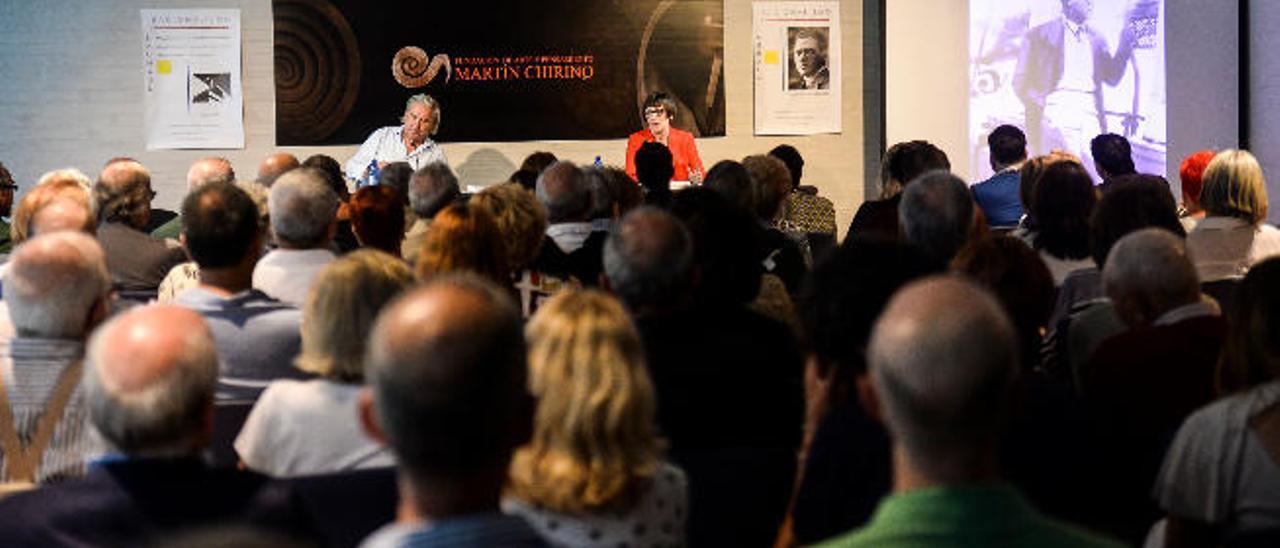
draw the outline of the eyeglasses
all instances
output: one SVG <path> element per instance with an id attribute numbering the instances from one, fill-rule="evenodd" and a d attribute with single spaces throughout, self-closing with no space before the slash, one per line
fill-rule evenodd
<path id="1" fill-rule="evenodd" d="M 0 190 L 13 190 L 15 191 L 19 189 L 19 185 L 10 183 L 11 184 L 0 184 Z"/>
<path id="2" fill-rule="evenodd" d="M 148 189 L 147 191 L 148 195 L 148 199 L 154 199 L 158 194 L 157 192 L 152 189 Z"/>
<path id="3" fill-rule="evenodd" d="M 651 107 L 647 108 L 643 111 L 645 118 L 656 117 L 662 117 L 666 116 L 666 110 L 662 107 Z"/>

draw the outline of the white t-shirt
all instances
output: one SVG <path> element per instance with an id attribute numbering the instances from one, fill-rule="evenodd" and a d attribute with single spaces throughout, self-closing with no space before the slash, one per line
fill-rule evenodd
<path id="1" fill-rule="evenodd" d="M 308 381 L 282 380 L 272 382 L 259 397 L 234 443 L 234 447 L 243 462 L 251 469 L 276 477 L 286 477 L 395 466 L 395 461 L 390 451 L 372 439 L 363 431 L 358 417 L 357 400 L 363 386 L 317 379 Z"/>
<path id="2" fill-rule="evenodd" d="M 309 290 L 322 269 L 336 259 L 335 255 L 327 249 L 275 249 L 263 256 L 256 265 L 252 278 L 252 287 L 272 297 L 300 308 L 304 306 Z"/>
<path id="3" fill-rule="evenodd" d="M 1265 223 L 1255 228 L 1243 219 L 1221 216 L 1209 216 L 1199 221 L 1187 236 L 1187 248 L 1196 266 L 1201 282 L 1243 277 L 1251 266 L 1273 256 L 1280 255 L 1280 230 Z"/>

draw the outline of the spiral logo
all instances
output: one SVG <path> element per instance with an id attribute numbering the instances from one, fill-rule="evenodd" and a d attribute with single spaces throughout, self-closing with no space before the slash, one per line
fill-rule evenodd
<path id="1" fill-rule="evenodd" d="M 420 88 L 425 86 L 433 80 L 443 68 L 445 72 L 445 82 L 449 80 L 451 69 L 449 57 L 445 54 L 437 54 L 434 58 L 430 58 L 426 51 L 416 46 L 407 46 L 400 49 L 393 58 L 391 68 L 394 79 L 405 88 Z"/>
<path id="2" fill-rule="evenodd" d="M 359 46 L 350 25 L 342 14 L 326 0 L 273 0 L 277 145 L 303 145 L 320 143 L 340 127 L 351 112 L 359 94 L 361 65 Z"/>

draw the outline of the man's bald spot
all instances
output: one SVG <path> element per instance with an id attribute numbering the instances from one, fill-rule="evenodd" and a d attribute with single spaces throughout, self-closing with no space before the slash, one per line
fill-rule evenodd
<path id="1" fill-rule="evenodd" d="M 937 276 L 913 283 L 900 290 L 891 300 L 875 326 L 868 351 L 868 360 L 878 388 L 890 384 L 908 392 L 916 399 L 938 409 L 958 409 L 967 407 L 990 384 L 1002 385 L 1013 379 L 1017 358 L 1014 331 L 1011 323 L 995 299 L 977 286 L 953 276 Z M 892 399 L 894 390 L 882 390 L 884 399 Z"/>
<path id="2" fill-rule="evenodd" d="M 432 284 L 413 293 L 400 301 L 389 311 L 385 326 L 385 341 L 390 352 L 413 355 L 441 339 L 453 337 L 464 337 L 479 330 L 485 330 L 502 311 L 497 309 L 494 304 L 476 291 L 448 284 Z"/>
<path id="3" fill-rule="evenodd" d="M 293 154 L 281 152 L 270 154 L 259 167 L 258 176 L 258 181 L 272 181 L 284 173 L 300 166 L 300 162 Z"/>
<path id="4" fill-rule="evenodd" d="M 92 233 L 94 226 L 94 216 L 82 203 L 69 198 L 59 197 L 50 202 L 35 212 L 30 222 L 30 236 L 54 232 L 61 230 L 72 230 Z"/>
<path id="5" fill-rule="evenodd" d="M 97 366 L 102 385 L 113 393 L 124 394 L 142 391 L 166 375 L 175 364 L 181 362 L 189 339 L 194 334 L 203 333 L 208 338 L 208 328 L 199 314 L 187 308 L 162 305 L 153 305 L 136 308 L 125 313 L 115 321 L 107 324 L 99 336 L 105 342 L 97 358 Z"/>
<path id="6" fill-rule="evenodd" d="M 193 190 L 207 183 L 214 182 L 235 183 L 235 175 L 230 161 L 222 157 L 206 157 L 198 160 L 191 165 L 187 174 L 188 191 Z"/>

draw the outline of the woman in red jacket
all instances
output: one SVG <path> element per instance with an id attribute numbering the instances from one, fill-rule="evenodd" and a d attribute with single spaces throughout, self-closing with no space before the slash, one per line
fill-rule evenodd
<path id="1" fill-rule="evenodd" d="M 625 170 L 635 180 L 637 177 L 635 159 L 636 152 L 646 142 L 658 142 L 668 147 L 672 153 L 674 173 L 671 179 L 677 181 L 688 181 L 694 184 L 700 184 L 704 173 L 704 168 L 691 133 L 672 127 L 671 123 L 677 113 L 676 103 L 669 94 L 662 92 L 654 92 L 649 95 L 644 102 L 641 114 L 646 128 L 630 135 L 628 140 Z"/>

